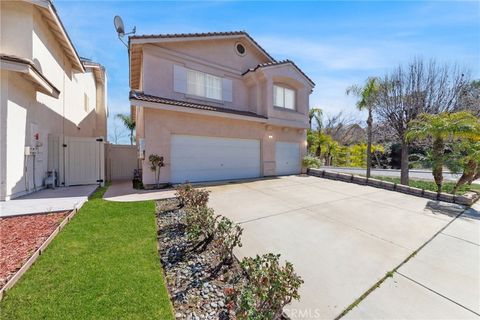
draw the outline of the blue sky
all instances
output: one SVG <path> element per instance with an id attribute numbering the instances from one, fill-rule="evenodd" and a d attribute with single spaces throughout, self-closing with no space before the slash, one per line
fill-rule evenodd
<path id="1" fill-rule="evenodd" d="M 310 101 L 310 106 L 323 108 L 326 113 L 333 114 L 342 110 L 353 117 L 363 117 L 355 109 L 355 99 L 345 96 L 345 88 L 351 84 L 360 83 L 369 76 L 381 75 L 398 65 L 409 61 L 412 57 L 435 58 L 442 62 L 456 62 L 470 69 L 474 78 L 480 78 L 480 2 L 412 1 L 393 2 L 389 1 L 361 2 L 331 1 L 327 2 L 249 1 L 194 2 L 124 1 L 55 1 L 56 8 L 79 54 L 97 61 L 106 67 L 109 79 L 108 93 L 110 114 L 109 129 L 113 129 L 113 114 L 129 111 L 128 57 L 126 49 L 117 38 L 113 25 L 113 16 L 122 15 L 127 30 L 137 26 L 137 34 L 197 32 L 245 30 L 278 60 L 288 58 L 294 61 L 317 83 Z M 121 142 L 129 141 L 126 137 Z"/>

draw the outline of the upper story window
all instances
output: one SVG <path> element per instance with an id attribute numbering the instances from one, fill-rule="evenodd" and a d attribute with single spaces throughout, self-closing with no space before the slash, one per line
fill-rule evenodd
<path id="1" fill-rule="evenodd" d="M 295 95 L 295 91 L 291 89 L 284 87 L 276 85 L 274 85 L 274 106 L 288 109 L 295 110 L 295 99 L 296 101 Z"/>
<path id="2" fill-rule="evenodd" d="M 218 100 L 222 100 L 222 78 L 211 75 L 203 72 L 187 69 L 187 94 Z"/>
<path id="3" fill-rule="evenodd" d="M 174 92 L 186 94 L 188 99 L 194 97 L 200 99 L 210 99 L 219 101 L 232 102 L 233 100 L 233 83 L 232 79 L 224 78 L 191 69 L 178 65 L 173 65 L 173 88 Z"/>

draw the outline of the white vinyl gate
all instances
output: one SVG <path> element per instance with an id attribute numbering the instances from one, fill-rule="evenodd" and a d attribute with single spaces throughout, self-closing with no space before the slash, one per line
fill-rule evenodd
<path id="1" fill-rule="evenodd" d="M 67 137 L 65 137 L 65 186 L 76 185 L 95 184 L 104 182 L 104 174 L 105 170 L 104 165 L 104 141 L 100 138 Z"/>

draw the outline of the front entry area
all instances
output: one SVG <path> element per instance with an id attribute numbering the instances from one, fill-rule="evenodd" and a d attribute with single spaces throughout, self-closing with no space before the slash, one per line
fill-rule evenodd
<path id="1" fill-rule="evenodd" d="M 214 137 L 183 135 L 172 135 L 171 140 L 171 182 L 176 183 L 212 181 L 251 178 L 255 178 L 260 177 L 261 173 L 260 140 L 250 139 L 220 138 Z"/>

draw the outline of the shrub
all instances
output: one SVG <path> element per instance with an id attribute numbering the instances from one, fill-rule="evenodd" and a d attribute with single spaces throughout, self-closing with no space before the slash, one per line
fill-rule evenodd
<path id="1" fill-rule="evenodd" d="M 155 188 L 159 188 L 160 170 L 160 168 L 164 166 L 164 157 L 156 154 L 151 154 L 149 157 L 149 161 L 151 170 L 154 171 L 155 175 L 155 182 L 156 180 Z"/>
<path id="2" fill-rule="evenodd" d="M 312 155 L 306 155 L 303 159 L 302 164 L 304 167 L 309 168 L 319 168 L 321 165 L 320 159 Z"/>
<path id="3" fill-rule="evenodd" d="M 238 246 L 238 247 L 242 247 L 241 240 L 241 236 L 243 232 L 243 228 L 242 228 L 229 219 L 225 217 L 221 217 L 217 224 L 216 228 L 215 233 L 216 240 L 219 245 L 221 258 L 222 263 L 227 264 L 231 264 L 233 261 L 233 249 Z"/>
<path id="4" fill-rule="evenodd" d="M 198 206 L 194 207 L 187 207 L 185 218 L 184 223 L 185 221 L 187 235 L 188 239 L 191 243 L 198 244 L 206 243 L 207 244 L 212 240 L 214 235 L 216 223 L 216 218 L 214 214 L 214 210 L 205 206 Z"/>
<path id="5" fill-rule="evenodd" d="M 209 191 L 205 189 L 195 189 L 189 184 L 182 184 L 176 188 L 176 197 L 178 197 L 180 204 L 185 207 L 204 207 L 208 203 L 209 195 Z"/>
<path id="6" fill-rule="evenodd" d="M 244 258 L 241 264 L 249 277 L 249 281 L 240 292 L 237 301 L 238 306 L 237 311 L 237 319 L 243 319 L 256 320 L 279 319 L 282 314 L 283 307 L 289 303 L 294 299 L 298 300 L 300 297 L 298 291 L 303 281 L 299 276 L 294 273 L 293 265 L 287 261 L 283 267 L 279 265 L 279 257 L 281 256 L 270 253 L 262 256 L 257 256 L 254 258 Z"/>

